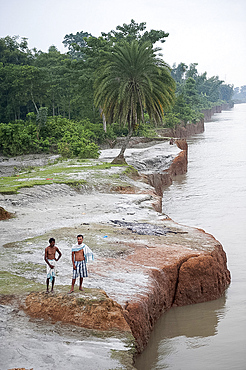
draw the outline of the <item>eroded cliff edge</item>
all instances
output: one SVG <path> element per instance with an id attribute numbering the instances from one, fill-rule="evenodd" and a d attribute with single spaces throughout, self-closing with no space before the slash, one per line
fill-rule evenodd
<path id="1" fill-rule="evenodd" d="M 59 292 L 48 296 L 41 292 L 32 293 L 28 295 L 23 307 L 32 317 L 47 318 L 73 324 L 90 329 L 101 330 L 118 330 L 132 333 L 136 341 L 137 352 L 141 352 L 148 342 L 150 333 L 155 323 L 162 313 L 174 306 L 180 306 L 202 302 L 219 298 L 224 293 L 230 282 L 230 274 L 227 268 L 226 255 L 220 243 L 211 236 L 203 231 L 175 224 L 172 220 L 164 217 L 157 222 L 130 222 L 115 220 L 108 224 L 91 223 L 85 227 L 86 239 L 90 239 L 91 235 L 96 233 L 99 238 L 106 233 L 108 242 L 95 244 L 96 258 L 94 263 L 89 265 L 90 280 L 94 286 L 101 286 L 104 290 L 86 290 L 83 294 L 77 290 L 72 296 Z M 67 235 L 70 230 L 63 230 Z"/>
<path id="2" fill-rule="evenodd" d="M 169 144 L 160 149 L 160 158 L 166 156 L 166 166 L 160 161 L 160 169 L 153 173 L 153 158 L 147 155 L 147 162 L 141 157 L 137 165 L 140 175 L 129 182 L 129 186 L 104 185 L 100 191 L 96 187 L 91 192 L 91 187 L 69 190 L 67 186 L 56 187 L 52 191 L 52 185 L 34 189 L 27 189 L 17 196 L 4 196 L 5 208 L 11 211 L 17 209 L 16 218 L 8 221 L 3 231 L 10 234 L 24 213 L 33 215 L 28 229 L 29 237 L 36 226 L 36 235 L 42 235 L 41 239 L 32 241 L 40 250 L 51 234 L 60 242 L 64 256 L 69 256 L 66 260 L 62 260 L 59 267 L 61 284 L 68 284 L 70 280 L 70 248 L 78 231 L 86 235 L 86 243 L 92 247 L 95 254 L 95 262 L 89 266 L 90 282 L 84 293 L 76 292 L 72 297 L 60 290 L 52 296 L 48 296 L 41 292 L 34 292 L 28 295 L 22 306 L 30 315 L 36 317 L 51 318 L 56 321 L 62 321 L 91 329 L 111 331 L 117 330 L 133 334 L 138 352 L 142 351 L 147 344 L 151 330 L 161 314 L 173 306 L 202 302 L 218 298 L 223 294 L 230 282 L 230 274 L 227 268 L 226 256 L 220 243 L 203 231 L 178 225 L 161 212 L 161 203 L 163 190 L 172 180 L 175 175 L 185 173 L 187 169 L 188 148 L 185 140 L 177 140 L 178 148 L 175 155 L 168 153 Z M 47 219 L 40 227 L 40 216 L 44 213 L 48 208 Z M 140 156 L 138 152 L 135 157 L 131 154 L 133 165 Z M 35 206 L 35 212 L 31 213 L 32 201 Z M 5 245 L 9 252 L 12 245 Z M 22 233 L 27 236 L 27 230 Z M 12 203 L 12 208 L 7 207 Z M 153 213 L 153 207 L 157 212 Z"/>

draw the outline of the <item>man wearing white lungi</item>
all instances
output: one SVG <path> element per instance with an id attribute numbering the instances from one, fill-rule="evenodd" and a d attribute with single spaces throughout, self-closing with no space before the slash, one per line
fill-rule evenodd
<path id="1" fill-rule="evenodd" d="M 62 254 L 59 249 L 55 245 L 55 239 L 50 237 L 49 242 L 49 246 L 45 248 L 45 254 L 44 259 L 47 264 L 47 281 L 46 279 L 47 288 L 46 293 L 49 293 L 49 281 L 51 281 L 51 292 L 53 292 L 56 273 L 56 262 L 60 259 Z M 56 258 L 56 253 L 58 253 L 58 258 Z"/>
<path id="2" fill-rule="evenodd" d="M 72 255 L 73 271 L 72 284 L 71 289 L 68 293 L 73 293 L 74 291 L 74 287 L 76 280 L 78 276 L 80 277 L 80 281 L 79 290 L 83 290 L 82 286 L 83 280 L 84 277 L 88 277 L 86 262 L 90 259 L 94 260 L 93 259 L 93 254 L 91 250 L 87 245 L 83 243 L 83 235 L 79 234 L 77 237 L 77 244 L 72 247 Z"/>

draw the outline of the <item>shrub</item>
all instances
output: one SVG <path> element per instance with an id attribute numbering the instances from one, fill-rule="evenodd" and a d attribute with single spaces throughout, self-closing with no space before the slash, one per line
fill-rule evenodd
<path id="1" fill-rule="evenodd" d="M 164 120 L 164 126 L 170 128 L 176 128 L 177 125 L 180 124 L 180 119 L 173 113 L 169 113 L 165 115 Z"/>
<path id="2" fill-rule="evenodd" d="M 68 137 L 66 134 L 66 138 L 65 138 L 58 143 L 58 153 L 67 158 L 71 157 L 88 158 L 98 158 L 99 156 L 99 150 L 98 146 L 94 143 L 83 137 L 75 136 Z"/>
<path id="3" fill-rule="evenodd" d="M 0 124 L 0 150 L 4 155 L 8 155 L 13 156 L 31 153 L 34 150 L 35 146 L 33 143 L 35 136 L 33 136 L 32 131 L 27 127 L 23 121 L 19 121 L 15 123 L 11 123 L 7 124 L 3 123 Z"/>
<path id="4" fill-rule="evenodd" d="M 102 125 L 96 125 L 89 122 L 89 120 L 85 120 L 77 122 L 60 117 L 48 117 L 46 121 L 45 125 L 40 125 L 37 132 L 36 117 L 34 114 L 28 114 L 28 118 L 26 122 L 20 120 L 13 123 L 0 123 L 0 151 L 5 155 L 13 156 L 32 153 L 50 152 L 54 153 L 58 151 L 63 157 L 70 157 L 77 156 L 81 158 L 97 158 L 99 155 L 99 149 L 96 143 L 102 141 L 105 136 Z M 91 131 L 95 128 L 95 132 Z"/>

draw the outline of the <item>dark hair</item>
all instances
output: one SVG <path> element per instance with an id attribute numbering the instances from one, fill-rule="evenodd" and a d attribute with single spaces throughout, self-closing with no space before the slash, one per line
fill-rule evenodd
<path id="1" fill-rule="evenodd" d="M 76 238 L 81 237 L 82 237 L 83 240 L 83 236 L 84 235 L 80 234 L 76 236 L 78 237 Z"/>
<path id="2" fill-rule="evenodd" d="M 49 244 L 50 243 L 54 241 L 55 243 L 55 239 L 54 238 L 50 238 L 49 240 Z"/>

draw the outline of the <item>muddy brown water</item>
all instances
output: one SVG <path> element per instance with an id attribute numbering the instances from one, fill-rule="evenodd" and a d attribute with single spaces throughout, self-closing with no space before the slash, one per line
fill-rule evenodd
<path id="1" fill-rule="evenodd" d="M 246 369 L 246 291 L 245 287 L 246 277 L 246 255 L 245 251 L 246 239 L 246 104 L 237 105 L 232 109 L 213 116 L 212 121 L 205 124 L 205 132 L 188 140 L 189 150 L 188 156 L 189 162 L 187 174 L 178 177 L 164 193 L 163 202 L 163 211 L 179 223 L 200 228 L 213 235 L 221 242 L 227 254 L 228 264 L 232 277 L 231 285 L 224 296 L 217 300 L 207 303 L 174 308 L 160 318 L 152 334 L 147 348 L 137 360 L 136 364 L 137 370 L 159 370 L 163 369 L 176 370 L 205 370 L 209 369 L 224 370 L 241 370 Z"/>

